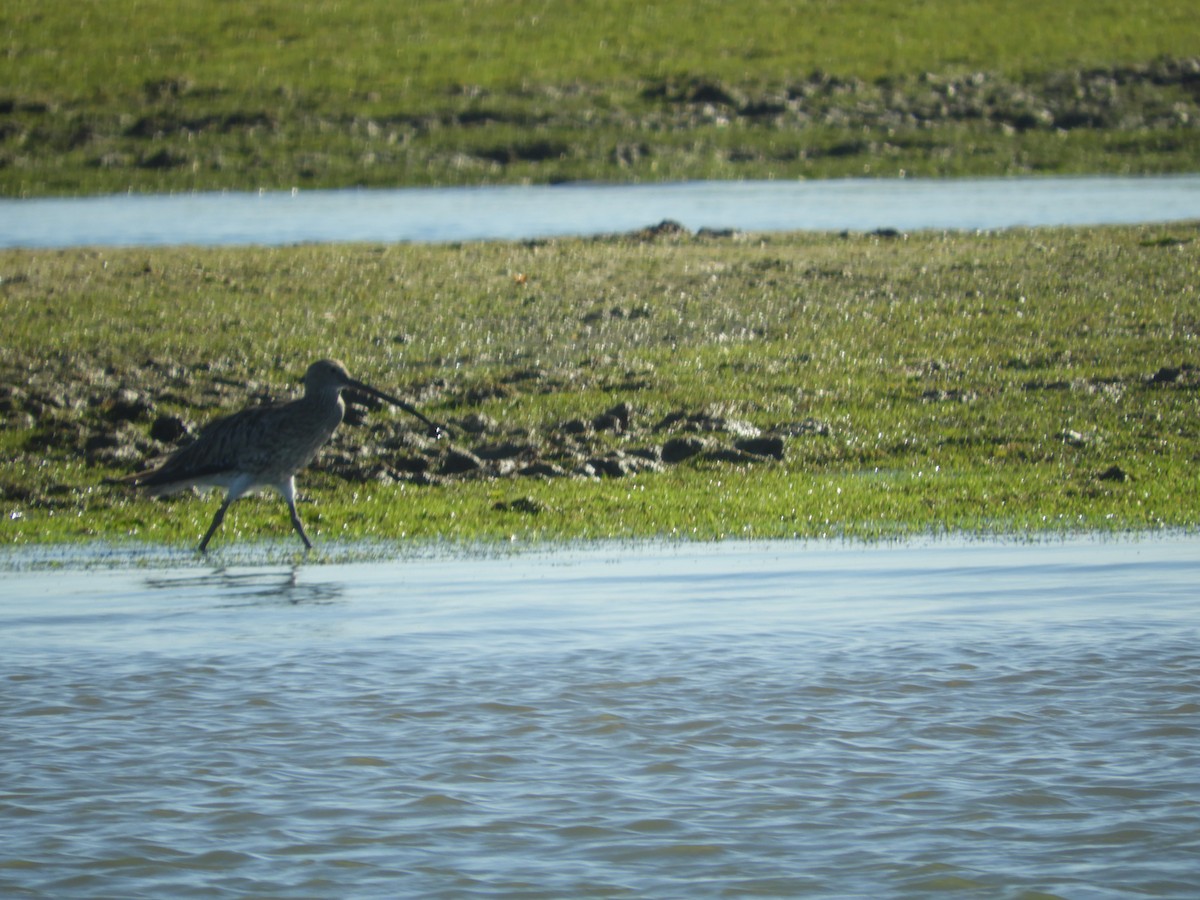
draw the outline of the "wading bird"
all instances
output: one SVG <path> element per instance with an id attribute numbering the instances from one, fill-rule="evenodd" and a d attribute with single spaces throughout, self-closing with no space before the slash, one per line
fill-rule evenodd
<path id="1" fill-rule="evenodd" d="M 200 544 L 199 551 L 204 553 L 210 540 L 222 522 L 229 506 L 243 495 L 260 488 L 272 488 L 280 494 L 287 505 L 292 525 L 308 550 L 313 548 L 296 510 L 294 475 L 310 463 L 341 423 L 346 409 L 340 393 L 347 389 L 378 398 L 410 413 L 428 426 L 430 437 L 441 437 L 442 429 L 410 405 L 352 378 L 340 361 L 325 359 L 311 364 L 304 377 L 305 395 L 290 402 L 251 407 L 213 421 L 203 428 L 196 441 L 176 451 L 157 467 L 119 479 L 159 497 L 191 488 L 224 488 L 227 492 Z"/>

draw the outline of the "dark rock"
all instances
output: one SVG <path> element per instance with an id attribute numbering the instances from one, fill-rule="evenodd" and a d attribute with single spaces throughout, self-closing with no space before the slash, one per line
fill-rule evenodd
<path id="1" fill-rule="evenodd" d="M 530 497 L 521 497 L 508 501 L 500 501 L 494 504 L 492 509 L 499 512 L 511 512 L 529 515 L 537 515 L 548 509 L 545 505 Z"/>
<path id="2" fill-rule="evenodd" d="M 541 162 L 566 156 L 571 148 L 568 144 L 556 141 L 544 140 L 532 140 L 524 142 L 516 142 L 477 151 L 476 155 L 483 159 L 503 165 L 521 162 Z"/>
<path id="3" fill-rule="evenodd" d="M 410 473 L 403 472 L 385 464 L 378 464 L 360 473 L 362 482 L 373 481 L 388 484 L 407 480 L 411 477 Z"/>
<path id="4" fill-rule="evenodd" d="M 621 431 L 628 431 L 632 423 L 633 417 L 633 408 L 627 401 L 623 401 L 606 411 L 602 416 L 615 418 L 619 424 Z"/>
<path id="5" fill-rule="evenodd" d="M 391 467 L 400 472 L 405 472 L 411 474 L 419 474 L 428 472 L 431 467 L 431 463 L 428 458 L 421 456 L 407 456 L 396 458 L 392 460 Z"/>
<path id="6" fill-rule="evenodd" d="M 1071 385 L 1069 381 L 1059 380 L 1049 382 L 1039 379 L 1035 379 L 1022 384 L 1023 389 L 1031 392 L 1036 391 L 1065 391 L 1070 389 Z"/>
<path id="7" fill-rule="evenodd" d="M 698 437 L 690 436 L 669 439 L 662 447 L 660 456 L 664 463 L 676 463 L 681 462 L 705 450 L 708 445 L 706 441 Z"/>
<path id="8" fill-rule="evenodd" d="M 124 136 L 143 139 L 151 139 L 170 131 L 178 130 L 180 126 L 179 121 L 173 117 L 168 117 L 160 115 L 142 116 L 125 130 Z"/>
<path id="9" fill-rule="evenodd" d="M 767 436 L 739 440 L 735 442 L 735 447 L 739 450 L 756 456 L 769 457 L 779 460 L 784 459 L 785 445 L 783 438 L 778 436 Z"/>
<path id="10" fill-rule="evenodd" d="M 349 428 L 354 428 L 362 426 L 366 424 L 368 411 L 355 402 L 346 402 L 343 425 Z"/>
<path id="11" fill-rule="evenodd" d="M 813 151 L 811 155 L 816 156 L 824 155 L 835 158 L 849 157 L 871 152 L 873 147 L 871 142 L 863 140 L 849 140 L 835 143 L 823 151 Z"/>
<path id="12" fill-rule="evenodd" d="M 20 388 L 14 385 L 5 384 L 0 386 L 0 412 L 7 413 L 11 413 L 22 407 L 26 397 L 26 393 Z"/>
<path id="13" fill-rule="evenodd" d="M 469 434 L 481 434 L 496 430 L 496 422 L 490 417 L 486 415 L 478 413 L 473 413 L 458 422 L 461 428 Z"/>
<path id="14" fill-rule="evenodd" d="M 136 435 L 130 430 L 120 430 L 116 432 L 101 432 L 90 435 L 84 442 L 85 458 L 89 464 L 122 465 L 135 463 L 141 460 L 143 455 L 135 443 Z"/>
<path id="15" fill-rule="evenodd" d="M 234 112 L 219 117 L 215 117 L 213 123 L 205 123 L 215 125 L 223 134 L 241 130 L 252 132 L 260 128 L 264 128 L 274 130 L 277 126 L 275 119 L 269 114 L 262 112 Z"/>
<path id="16" fill-rule="evenodd" d="M 1149 378 L 1149 384 L 1168 384 L 1178 382 L 1182 374 L 1182 369 L 1177 367 L 1171 367 L 1163 366 Z"/>
<path id="17" fill-rule="evenodd" d="M 657 82 L 647 87 L 643 92 L 643 96 L 647 99 L 689 104 L 706 105 L 738 106 L 741 101 L 719 83 L 699 78 L 693 78 L 681 84 L 673 79 Z"/>
<path id="18" fill-rule="evenodd" d="M 121 442 L 115 433 L 107 432 L 103 432 L 94 434 L 88 437 L 84 443 L 84 448 L 85 452 L 92 454 L 98 451 L 112 448 L 118 446 Z"/>
<path id="19" fill-rule="evenodd" d="M 134 421 L 142 418 L 153 410 L 153 403 L 148 399 L 134 391 L 127 389 L 121 389 L 113 398 L 107 407 L 106 413 L 108 419 L 115 422 Z"/>
<path id="20" fill-rule="evenodd" d="M 718 447 L 707 451 L 701 456 L 704 460 L 737 464 L 745 464 L 757 462 L 761 462 L 761 458 L 741 450 L 729 447 Z"/>
<path id="21" fill-rule="evenodd" d="M 444 475 L 462 474 L 476 471 L 483 468 L 483 462 L 476 454 L 460 449 L 452 449 L 444 456 L 439 472 Z"/>
<path id="22" fill-rule="evenodd" d="M 588 433 L 589 428 L 589 424 L 581 419 L 572 419 L 564 422 L 559 425 L 559 430 L 566 434 L 576 435 Z"/>
<path id="23" fill-rule="evenodd" d="M 513 442 L 504 442 L 476 447 L 474 452 L 481 459 L 486 461 L 507 460 L 532 456 L 536 451 L 530 444 Z"/>
<path id="24" fill-rule="evenodd" d="M 66 393 L 59 389 L 44 389 L 29 397 L 26 406 L 36 415 L 41 416 L 48 410 L 67 408 L 69 404 Z"/>
<path id="25" fill-rule="evenodd" d="M 32 453 L 69 451 L 81 447 L 83 439 L 82 429 L 77 423 L 56 419 L 39 422 L 39 426 L 24 440 L 24 448 Z"/>
<path id="26" fill-rule="evenodd" d="M 165 148 L 163 148 L 152 154 L 143 157 L 137 162 L 138 167 L 146 169 L 165 169 L 178 167 L 187 162 L 186 158 Z"/>
<path id="27" fill-rule="evenodd" d="M 690 103 L 713 104 L 732 106 L 737 104 L 736 98 L 719 84 L 698 79 L 688 86 L 683 93 L 683 99 Z"/>
<path id="28" fill-rule="evenodd" d="M 657 432 L 670 429 L 687 418 L 686 413 L 680 411 L 676 411 L 666 415 L 654 426 L 653 430 Z"/>
<path id="29" fill-rule="evenodd" d="M 443 479 L 433 473 L 425 472 L 415 473 L 406 479 L 409 484 L 420 486 L 436 486 L 444 483 Z"/>
<path id="30" fill-rule="evenodd" d="M 522 476 L 531 477 L 544 477 L 548 478 L 561 477 L 566 474 L 562 468 L 553 464 L 542 461 L 538 461 L 518 470 L 517 474 Z"/>
<path id="31" fill-rule="evenodd" d="M 591 458 L 586 462 L 597 476 L 618 478 L 631 474 L 631 467 L 624 458 L 611 456 L 599 458 Z"/>
<path id="32" fill-rule="evenodd" d="M 0 500 L 7 501 L 13 501 L 24 503 L 30 502 L 36 500 L 38 495 L 36 491 L 24 485 L 11 483 L 0 483 Z"/>
<path id="33" fill-rule="evenodd" d="M 149 434 L 152 439 L 165 443 L 175 443 L 189 433 L 188 425 L 184 420 L 176 416 L 163 414 L 156 417 L 150 428 Z"/>
<path id="34" fill-rule="evenodd" d="M 631 236 L 644 241 L 648 241 L 665 237 L 675 237 L 686 236 L 690 234 L 689 230 L 677 221 L 671 220 L 664 220 L 659 223 L 633 232 Z"/>
<path id="35" fill-rule="evenodd" d="M 619 432 L 624 430 L 620 419 L 612 414 L 605 413 L 595 417 L 592 421 L 592 427 L 597 431 L 612 431 Z"/>
<path id="36" fill-rule="evenodd" d="M 1133 478 L 1119 466 L 1114 464 L 1098 474 L 1097 479 L 1101 481 L 1110 481 L 1125 482 Z"/>
<path id="37" fill-rule="evenodd" d="M 785 114 L 788 110 L 787 104 L 766 100 L 750 101 L 738 110 L 739 116 L 750 118 L 764 118 L 773 117 Z"/>

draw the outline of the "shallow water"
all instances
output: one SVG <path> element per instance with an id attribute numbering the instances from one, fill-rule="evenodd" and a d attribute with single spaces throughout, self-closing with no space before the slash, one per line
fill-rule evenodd
<path id="1" fill-rule="evenodd" d="M 673 219 L 688 227 L 751 231 L 915 229 L 992 229 L 1026 226 L 1123 224 L 1200 218 L 1200 175 L 1131 177 L 1043 177 L 951 179 L 854 179 L 803 181 L 694 182 L 634 185 L 579 184 L 556 186 L 505 186 L 472 188 L 131 195 L 0 201 L 0 247 L 65 247 L 90 245 L 259 244 L 342 241 L 421 241 L 510 240 L 626 231 Z"/>
<path id="2" fill-rule="evenodd" d="M 878 896 L 1059 897 L 1200 896 L 1200 537 L 1184 536 L 1133 542 L 934 543 L 871 547 L 792 543 L 611 547 L 556 553 L 279 568 L 9 571 L 0 590 L 0 895 L 16 897 L 555 897 Z"/>

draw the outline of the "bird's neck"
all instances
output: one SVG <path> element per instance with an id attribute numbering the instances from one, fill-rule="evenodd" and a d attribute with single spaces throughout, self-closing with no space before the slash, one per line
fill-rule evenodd
<path id="1" fill-rule="evenodd" d="M 314 418 L 326 415 L 333 423 L 334 427 L 343 420 L 345 409 L 345 403 L 339 390 L 322 390 L 313 392 L 306 392 L 299 402 L 312 409 Z"/>

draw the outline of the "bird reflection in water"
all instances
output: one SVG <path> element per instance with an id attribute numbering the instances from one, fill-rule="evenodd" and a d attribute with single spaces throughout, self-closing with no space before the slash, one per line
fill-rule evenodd
<path id="1" fill-rule="evenodd" d="M 344 586 L 336 582 L 309 582 L 298 579 L 300 566 L 292 566 L 289 571 L 267 570 L 235 571 L 222 567 L 206 573 L 175 578 L 151 578 L 146 581 L 147 587 L 157 590 L 167 590 L 177 593 L 192 593 L 219 598 L 223 601 L 217 608 L 229 608 L 287 603 L 293 605 L 317 605 L 338 602 L 344 591 Z"/>

